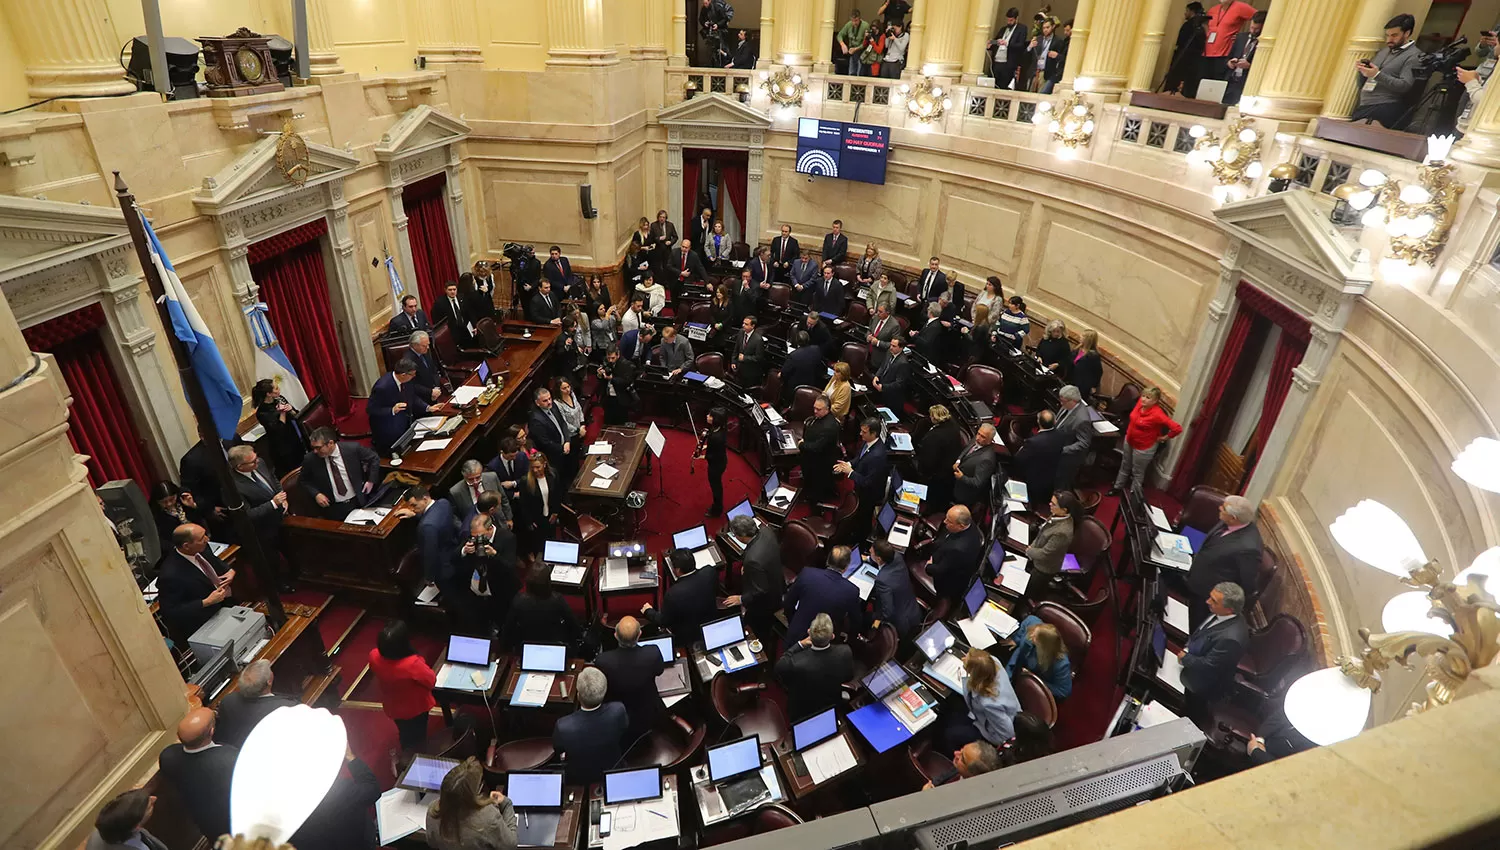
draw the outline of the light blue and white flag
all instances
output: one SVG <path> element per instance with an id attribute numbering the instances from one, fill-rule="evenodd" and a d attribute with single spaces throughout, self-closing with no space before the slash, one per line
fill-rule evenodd
<path id="1" fill-rule="evenodd" d="M 235 437 L 243 405 L 243 397 L 234 382 L 209 330 L 196 309 L 145 215 L 141 215 L 151 259 L 163 283 L 165 297 L 175 336 L 185 344 L 210 410 L 216 431 L 222 440 Z"/>
<path id="2" fill-rule="evenodd" d="M 384 263 L 387 270 L 393 295 L 393 304 L 396 305 L 395 310 L 399 313 L 402 296 L 405 294 L 405 289 L 397 271 L 393 257 L 388 254 L 385 257 Z"/>
<path id="3" fill-rule="evenodd" d="M 256 347 L 255 362 L 257 380 L 272 379 L 283 397 L 294 407 L 300 409 L 308 404 L 308 396 L 297 374 L 268 321 L 269 306 L 263 302 L 258 302 L 243 309 Z"/>

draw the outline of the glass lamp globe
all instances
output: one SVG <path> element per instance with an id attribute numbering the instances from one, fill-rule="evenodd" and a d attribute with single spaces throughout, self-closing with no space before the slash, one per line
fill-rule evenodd
<path id="1" fill-rule="evenodd" d="M 1422 238 L 1427 236 L 1432 233 L 1436 226 L 1436 220 L 1429 214 L 1423 214 L 1412 219 L 1407 228 L 1408 235 L 1415 238 Z"/>
<path id="2" fill-rule="evenodd" d="M 1036 112 L 1041 113 L 1046 113 L 1052 111 L 1052 103 L 1045 101 L 1036 105 Z"/>
<path id="3" fill-rule="evenodd" d="M 1195 124 L 1190 127 L 1188 132 L 1191 138 L 1196 139 L 1202 138 L 1206 133 L 1206 129 L 1203 125 Z"/>
<path id="4" fill-rule="evenodd" d="M 342 766 L 348 736 L 342 719 L 325 709 L 300 704 L 276 709 L 253 728 L 235 760 L 230 793 L 230 833 L 252 839 L 266 839 L 272 847 L 285 843 L 309 817 L 333 785 Z"/>
<path id="5" fill-rule="evenodd" d="M 1431 200 L 1431 193 L 1421 185 L 1415 184 L 1409 184 L 1402 187 L 1399 196 L 1400 200 L 1408 204 L 1418 205 L 1426 203 Z"/>
<path id="6" fill-rule="evenodd" d="M 1483 437 L 1475 439 L 1457 455 L 1451 467 L 1454 473 L 1470 484 L 1490 492 L 1500 492 L 1500 440 Z"/>
<path id="7" fill-rule="evenodd" d="M 1483 552 L 1466 568 L 1455 575 L 1453 583 L 1461 589 L 1466 585 L 1471 577 L 1478 578 L 1485 589 L 1492 597 L 1500 593 L 1500 545 Z"/>
<path id="8" fill-rule="evenodd" d="M 1258 178 L 1262 175 L 1264 170 L 1261 162 L 1257 160 L 1248 165 L 1245 172 L 1246 176 L 1253 180 Z"/>
<path id="9" fill-rule="evenodd" d="M 1241 130 L 1238 135 L 1239 141 L 1246 144 L 1254 142 L 1258 137 L 1258 133 L 1252 129 L 1247 128 Z"/>
<path id="10" fill-rule="evenodd" d="M 1382 629 L 1388 633 L 1411 631 L 1425 632 L 1449 638 L 1454 630 L 1444 621 L 1430 615 L 1432 604 L 1426 593 L 1419 591 L 1411 591 L 1397 595 L 1387 602 L 1382 611 Z"/>
<path id="11" fill-rule="evenodd" d="M 1351 556 L 1378 569 L 1399 577 L 1405 577 L 1413 570 L 1426 564 L 1428 559 L 1409 527 L 1393 510 L 1378 501 L 1366 499 L 1352 507 L 1330 524 L 1329 530 L 1335 541 Z"/>
<path id="12" fill-rule="evenodd" d="M 1328 667 L 1305 675 L 1292 684 L 1284 698 L 1284 712 L 1288 720 L 1301 734 L 1320 746 L 1330 745 L 1353 737 L 1363 730 L 1372 702 L 1372 692 L 1358 686 L 1337 667 Z"/>
<path id="13" fill-rule="evenodd" d="M 1386 176 L 1381 172 L 1375 169 L 1365 169 L 1359 176 L 1359 183 L 1364 186 L 1369 187 L 1374 187 L 1382 185 L 1386 182 Z"/>
<path id="14" fill-rule="evenodd" d="M 1082 129 L 1084 133 L 1090 135 L 1094 132 L 1095 124 L 1093 120 L 1086 120 L 1083 125 Z"/>
<path id="15" fill-rule="evenodd" d="M 1384 207 L 1376 206 L 1365 211 L 1361 217 L 1361 224 L 1366 227 L 1379 227 L 1386 223 L 1386 211 Z"/>
<path id="16" fill-rule="evenodd" d="M 1082 117 L 1087 114 L 1087 109 L 1083 104 L 1079 104 L 1072 107 L 1072 112 L 1075 116 Z"/>
<path id="17" fill-rule="evenodd" d="M 1054 120 L 1049 123 L 1049 132 L 1054 133 L 1058 133 L 1060 129 L 1060 122 Z"/>

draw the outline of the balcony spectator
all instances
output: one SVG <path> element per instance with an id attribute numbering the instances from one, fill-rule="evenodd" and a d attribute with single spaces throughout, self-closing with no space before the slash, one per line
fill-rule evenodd
<path id="1" fill-rule="evenodd" d="M 1178 93 L 1187 98 L 1196 98 L 1198 85 L 1201 75 L 1201 55 L 1207 36 L 1208 19 L 1201 3 L 1195 1 L 1188 4 L 1184 11 L 1184 21 L 1179 29 L 1172 58 L 1166 75 L 1158 91 L 1169 93 Z"/>
<path id="2" fill-rule="evenodd" d="M 1242 0 L 1223 0 L 1207 10 L 1208 22 L 1208 31 L 1202 53 L 1203 59 L 1201 73 L 1203 78 L 1218 80 L 1228 80 L 1230 67 L 1228 61 L 1237 35 L 1246 22 L 1258 13 L 1255 8 Z"/>
<path id="3" fill-rule="evenodd" d="M 1411 14 L 1400 14 L 1388 21 L 1385 28 L 1386 45 L 1370 59 L 1355 64 L 1361 88 L 1350 120 L 1371 122 L 1397 130 L 1408 108 L 1408 100 L 1414 84 L 1414 76 L 1421 54 L 1415 47 L 1412 37 L 1416 21 Z"/>
<path id="4" fill-rule="evenodd" d="M 1226 90 L 1222 102 L 1227 105 L 1235 105 L 1239 103 L 1258 45 L 1266 17 L 1266 11 L 1259 11 L 1252 17 L 1248 29 L 1236 36 L 1228 58 L 1228 76 Z"/>

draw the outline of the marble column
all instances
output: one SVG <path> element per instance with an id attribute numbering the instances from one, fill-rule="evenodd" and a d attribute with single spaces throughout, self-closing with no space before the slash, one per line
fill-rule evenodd
<path id="1" fill-rule="evenodd" d="M 1155 73 L 1162 42 L 1165 36 L 1172 4 L 1171 0 L 1149 0 L 1138 21 L 1130 75 L 1126 85 L 1126 91 L 1142 90 L 1150 91 L 1153 87 Z"/>
<path id="2" fill-rule="evenodd" d="M 833 39 L 838 26 L 837 17 L 837 0 L 815 0 L 818 9 L 816 31 L 818 40 L 815 45 L 816 59 L 814 70 L 820 73 L 832 73 L 833 69 Z"/>
<path id="3" fill-rule="evenodd" d="M 925 50 L 927 10 L 932 3 L 926 2 L 914 3 L 910 26 L 907 53 L 907 60 L 903 74 L 903 78 L 921 71 L 920 58 Z"/>
<path id="4" fill-rule="evenodd" d="M 813 62 L 812 43 L 815 9 L 814 3 L 821 4 L 821 0 L 781 0 L 776 4 L 775 43 L 774 55 L 781 64 L 791 66 L 808 66 Z M 821 61 L 828 63 L 827 51 L 823 50 Z"/>
<path id="5" fill-rule="evenodd" d="M 1094 0 L 1078 0 L 1074 18 L 1074 24 L 1062 81 L 1058 88 L 1071 89 L 1075 78 L 1079 76 L 1090 47 L 1091 33 L 1093 29 L 1092 22 L 1096 5 Z M 1127 2 L 1127 0 L 1105 0 L 1106 5 L 1117 2 Z"/>
<path id="6" fill-rule="evenodd" d="M 759 26 L 759 37 L 757 63 L 757 68 L 766 68 L 776 61 L 775 23 L 774 6 L 773 0 L 762 0 L 761 15 Z"/>
<path id="7" fill-rule="evenodd" d="M 603 0 L 548 0 L 546 8 L 549 38 L 549 57 L 546 63 L 548 67 L 606 66 L 618 63 L 618 55 L 605 36 Z"/>
<path id="8" fill-rule="evenodd" d="M 483 60 L 477 40 L 477 17 L 473 0 L 434 0 L 421 4 L 418 16 L 418 54 L 426 58 L 428 65 L 482 64 Z"/>
<path id="9" fill-rule="evenodd" d="M 4 0 L 3 8 L 25 68 L 29 97 L 36 98 L 121 94 L 135 91 L 135 86 L 126 81 L 118 59 L 121 43 L 104 0 Z"/>
<path id="10" fill-rule="evenodd" d="M 1470 116 L 1468 132 L 1455 146 L 1451 155 L 1453 159 L 1473 163 L 1491 168 L 1500 167 L 1500 95 L 1489 93 L 1480 99 Z"/>
<path id="11" fill-rule="evenodd" d="M 999 0 L 973 0 L 973 9 L 963 69 L 963 82 L 968 85 L 977 82 L 978 77 L 985 73 L 985 58 L 987 51 L 987 46 L 993 30 L 997 7 Z"/>
<path id="12" fill-rule="evenodd" d="M 310 74 L 315 77 L 342 74 L 344 70 L 340 63 L 336 51 L 328 6 L 329 0 L 306 0 L 308 26 Z"/>
<path id="13" fill-rule="evenodd" d="M 1360 0 L 1345 42 L 1341 60 L 1336 63 L 1331 73 L 1325 94 L 1321 116 L 1345 120 L 1352 112 L 1359 88 L 1357 74 L 1353 67 L 1359 60 L 1370 58 L 1384 45 L 1384 24 L 1397 13 L 1398 0 Z"/>
<path id="14" fill-rule="evenodd" d="M 670 52 L 668 58 L 668 67 L 685 67 L 689 64 L 686 53 L 687 39 L 687 28 L 686 5 L 678 0 L 668 0 L 667 13 L 670 18 L 668 22 L 668 30 L 670 37 Z"/>
<path id="15" fill-rule="evenodd" d="M 956 76 L 960 73 L 964 56 L 965 35 L 969 27 L 969 0 L 925 0 L 928 8 L 925 18 L 926 30 L 920 68 L 924 75 L 943 76 Z"/>
<path id="16" fill-rule="evenodd" d="M 1246 84 L 1240 107 L 1241 113 L 1279 121 L 1304 122 L 1318 116 L 1335 67 L 1345 68 L 1343 51 L 1328 49 L 1328 33 L 1345 33 L 1359 0 L 1299 0 L 1295 2 L 1272 4 Z"/>
<path id="17" fill-rule="evenodd" d="M 641 58 L 661 60 L 667 56 L 667 30 L 671 20 L 671 14 L 668 10 L 668 0 L 645 0 L 644 42 L 632 50 L 633 55 Z"/>
<path id="18" fill-rule="evenodd" d="M 1131 67 L 1132 49 L 1140 20 L 1147 0 L 1109 0 L 1096 6 L 1088 23 L 1087 42 L 1078 76 L 1091 79 L 1089 89 L 1111 98 L 1124 91 Z M 1069 60 L 1078 48 L 1079 33 L 1075 25 L 1074 42 L 1069 50 Z"/>

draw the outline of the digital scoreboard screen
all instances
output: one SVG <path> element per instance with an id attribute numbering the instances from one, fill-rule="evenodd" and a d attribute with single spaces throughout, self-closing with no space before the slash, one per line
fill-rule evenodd
<path id="1" fill-rule="evenodd" d="M 798 173 L 880 184 L 884 184 L 889 146 L 889 128 L 801 117 L 799 121 L 796 169 Z"/>

